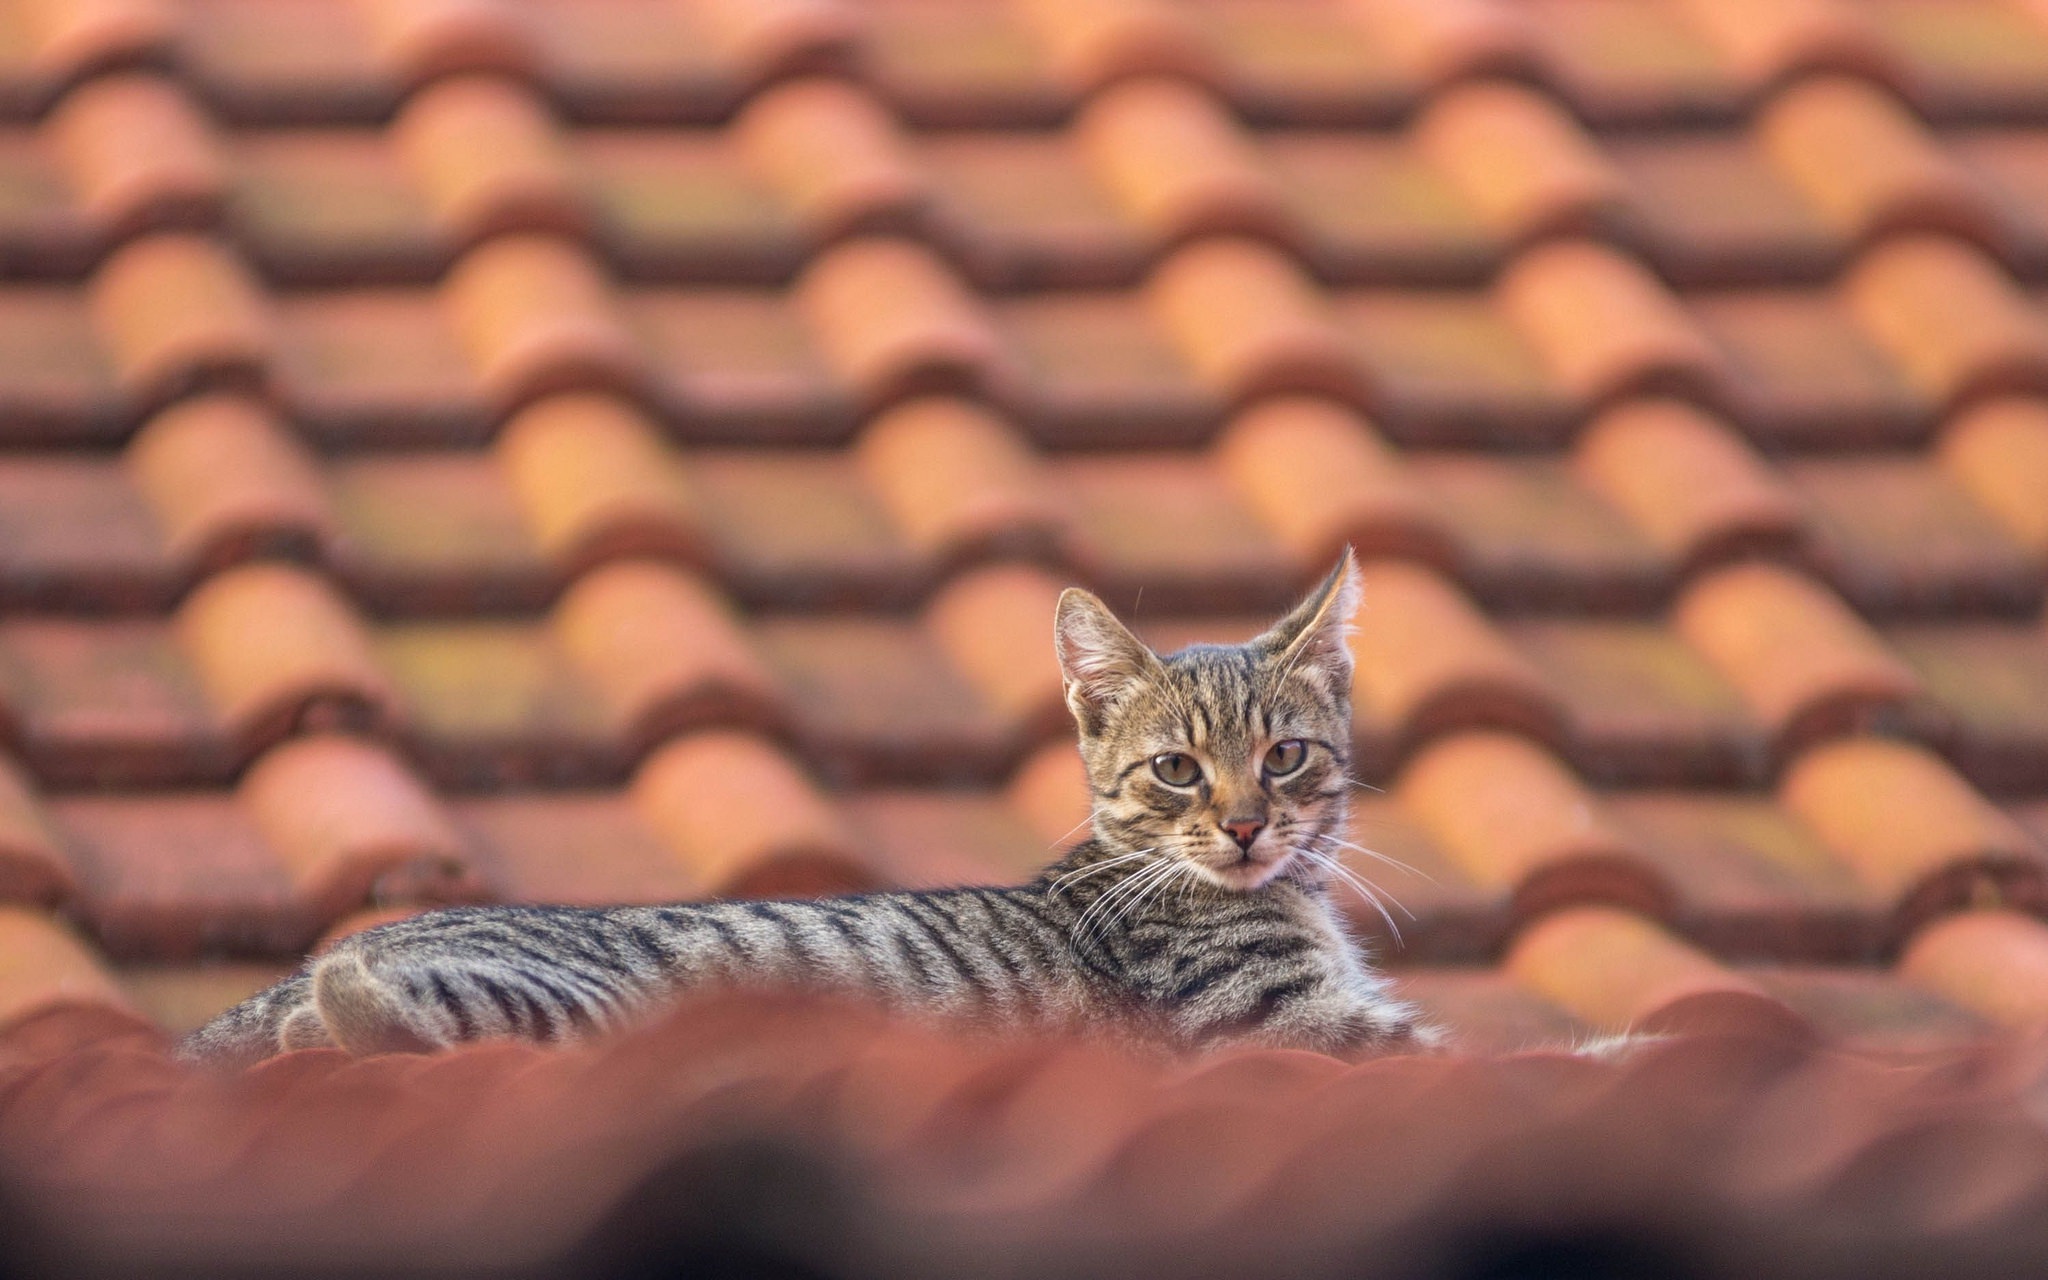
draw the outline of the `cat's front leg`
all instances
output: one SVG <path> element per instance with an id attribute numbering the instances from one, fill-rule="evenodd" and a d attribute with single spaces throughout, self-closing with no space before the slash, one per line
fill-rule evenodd
<path id="1" fill-rule="evenodd" d="M 1204 1038 L 1209 1047 L 1233 1046 L 1305 1050 L 1353 1059 L 1393 1054 L 1432 1051 L 1442 1043 L 1442 1031 L 1427 1021 L 1416 1007 L 1393 997 L 1384 984 L 1374 981 L 1352 983 L 1332 979 L 1270 1005 L 1256 1022 L 1240 1023 Z"/>

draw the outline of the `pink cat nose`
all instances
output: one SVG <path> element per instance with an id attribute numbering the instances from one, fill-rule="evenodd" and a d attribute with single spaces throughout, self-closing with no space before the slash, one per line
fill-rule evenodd
<path id="1" fill-rule="evenodd" d="M 1226 820 L 1218 824 L 1231 835 L 1241 850 L 1248 849 L 1266 824 L 1263 820 L 1252 818 Z"/>

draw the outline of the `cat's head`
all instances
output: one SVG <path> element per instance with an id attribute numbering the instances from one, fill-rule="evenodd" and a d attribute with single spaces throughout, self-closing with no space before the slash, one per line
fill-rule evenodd
<path id="1" fill-rule="evenodd" d="M 1317 589 L 1266 632 L 1242 645 L 1196 645 L 1168 655 L 1155 654 L 1088 592 L 1070 588 L 1059 600 L 1055 632 L 1067 703 L 1079 725 L 1081 749 L 1093 797 L 1096 837 L 1121 850 L 1147 850 L 1191 864 L 1204 880 L 1247 891 L 1291 870 L 1306 870 L 1333 853 L 1332 838 L 1341 838 L 1348 808 L 1352 659 L 1347 639 L 1361 587 L 1349 549 Z"/>

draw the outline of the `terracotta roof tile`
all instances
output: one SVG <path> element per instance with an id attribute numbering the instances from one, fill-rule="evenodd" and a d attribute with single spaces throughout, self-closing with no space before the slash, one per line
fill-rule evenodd
<path id="1" fill-rule="evenodd" d="M 77 875 L 30 782 L 10 760 L 0 756 L 0 901 L 50 907 L 71 900 L 77 892 Z"/>
<path id="2" fill-rule="evenodd" d="M 702 581 L 674 568 L 647 561 L 619 561 L 584 574 L 563 596 L 553 615 L 553 627 L 566 654 L 600 697 L 618 734 L 633 744 L 649 744 L 679 727 L 710 719 L 760 721 L 778 716 L 781 700 L 773 677 L 723 601 Z"/>
<path id="3" fill-rule="evenodd" d="M 1260 158 L 1283 192 L 1302 255 L 1320 275 L 1330 279 L 1401 284 L 1478 283 L 1505 255 L 1513 228 L 1503 233 L 1459 187 L 1446 169 L 1433 163 L 1413 136 L 1337 129 L 1297 130 L 1268 130 L 1259 137 Z"/>
<path id="4" fill-rule="evenodd" d="M 1955 419 L 1940 440 L 1938 461 L 2003 527 L 2008 535 L 2039 557 L 2048 551 L 2048 513 L 2035 499 L 2048 483 L 2048 407 L 2031 398 L 1989 402 Z"/>
<path id="5" fill-rule="evenodd" d="M 1077 753 L 1061 742 L 1044 746 L 1027 757 L 1015 771 L 1005 792 L 1008 803 L 1049 847 L 1058 847 L 1081 838 L 1081 831 L 1090 819 L 1090 795 L 1085 772 Z"/>
<path id="6" fill-rule="evenodd" d="M 215 567 L 278 551 L 314 557 L 337 536 L 337 520 L 322 473 L 300 445 L 282 429 L 275 416 L 251 400 L 229 396 L 208 396 L 181 401 L 156 415 L 136 436 L 123 458 L 124 469 L 163 527 L 169 550 L 181 563 Z"/>
<path id="7" fill-rule="evenodd" d="M 1447 566 L 1453 555 L 1438 516 L 1401 460 L 1369 423 L 1338 403 L 1303 397 L 1267 398 L 1234 417 L 1218 442 L 1217 460 L 1249 505 L 1300 562 L 1314 563 L 1333 559 L 1341 545 L 1352 545 L 1361 556 L 1406 555 Z"/>
<path id="8" fill-rule="evenodd" d="M 1003 421 L 965 400 L 927 399 L 900 404 L 869 423 L 856 446 L 854 460 L 905 537 L 923 552 L 945 562 L 1002 549 L 1046 547 L 1058 543 L 1066 518 L 1043 462 Z"/>
<path id="9" fill-rule="evenodd" d="M 1563 437 L 1578 408 L 1579 395 L 1555 377 L 1540 346 L 1480 293 L 1404 290 L 1360 290 L 1339 296 L 1336 303 L 1341 321 L 1354 337 L 1372 394 L 1371 408 L 1396 442 L 1407 444 L 1468 444 L 1514 441 L 1524 446 L 1553 444 Z"/>
<path id="10" fill-rule="evenodd" d="M 1758 146 L 1754 134 L 1693 130 L 1603 137 L 1604 151 L 1626 182 L 1627 214 L 1622 225 L 1663 277 L 1679 285 L 1750 285 L 1793 280 L 1823 281 L 1837 272 L 1852 247 Z"/>
<path id="11" fill-rule="evenodd" d="M 1046 50 L 1052 68 L 1062 82 L 1077 89 L 1093 89 L 1114 78 L 1145 73 L 1201 74 L 1212 67 L 1211 54 L 1185 12 L 1160 0 L 1017 0 L 1014 10 Z"/>
<path id="12" fill-rule="evenodd" d="M 1737 565 L 1696 579 L 1680 598 L 1674 614 L 1675 627 L 1741 694 L 1744 700 L 1780 743 L 1795 743 L 1836 728 L 1896 716 L 1900 708 L 1922 692 L 1918 681 L 1860 620 L 1831 595 L 1804 578 L 1775 566 Z"/>
<path id="13" fill-rule="evenodd" d="M 0 465 L 0 509 L 6 513 L 6 548 L 0 555 L 0 594 L 14 607 L 119 609 L 164 608 L 174 599 L 181 573 L 166 548 L 163 528 L 112 461 L 64 454 L 16 455 Z"/>
<path id="14" fill-rule="evenodd" d="M 1425 567 L 1383 559 L 1363 565 L 1365 600 L 1351 644 L 1358 665 L 1354 697 L 1362 734 L 1379 733 L 1406 744 L 1453 727 L 1487 724 L 1526 728 L 1554 736 L 1559 710 L 1553 691 L 1456 588 Z"/>
<path id="15" fill-rule="evenodd" d="M 842 54 L 861 31 L 861 12 L 839 0 L 769 0 L 761 4 L 750 0 L 691 0 L 684 6 L 690 19 L 709 39 L 721 58 L 744 75 L 765 77 L 779 71 L 825 63 Z"/>
<path id="16" fill-rule="evenodd" d="M 118 236 L 163 223 L 195 222 L 217 217 L 228 183 L 227 162 L 209 125 L 186 96 L 170 82 L 150 75 L 101 77 L 64 96 L 47 123 L 55 151 L 80 211 L 103 235 Z"/>
<path id="17" fill-rule="evenodd" d="M 1519 918 L 1565 903 L 1592 901 L 1621 902 L 1656 913 L 1670 910 L 1670 890 L 1659 875 L 1635 853 L 1626 836 L 1608 821 L 1589 792 L 1554 758 L 1526 740 L 1496 731 L 1451 735 L 1420 752 L 1401 774 L 1393 795 L 1474 882 L 1512 894 Z"/>
<path id="18" fill-rule="evenodd" d="M 1217 395 L 1234 402 L 1259 394 L 1295 391 L 1357 396 L 1357 379 L 1347 343 L 1308 281 L 1291 264 L 1268 247 L 1246 240 L 1218 238 L 1192 245 L 1169 258 L 1150 279 L 1145 295 L 1158 324 L 1170 337 L 1198 379 Z"/>
<path id="19" fill-rule="evenodd" d="M 1529 62 L 1529 23 L 1513 7 L 1490 0 L 1453 0 L 1441 4 L 1404 0 L 1353 0 L 1350 7 L 1373 38 L 1387 47 L 1394 58 L 1419 79 L 1434 83 L 1480 72 L 1521 68 Z"/>
<path id="20" fill-rule="evenodd" d="M 537 235 L 500 236 L 463 257 L 449 277 L 445 295 L 451 323 L 487 395 L 504 405 L 547 391 L 594 383 L 632 388 L 642 379 L 643 352 L 609 295 L 608 286 L 587 256 L 567 242 Z"/>
<path id="21" fill-rule="evenodd" d="M 893 122 L 869 94 L 847 83 L 821 78 L 785 83 L 751 99 L 733 126 L 735 140 L 752 171 L 784 200 L 804 226 L 820 237 L 833 237 L 855 229 L 878 229 L 899 223 L 926 198 L 927 182 Z"/>
<path id="22" fill-rule="evenodd" d="M 1757 289 L 1693 295 L 1689 300 L 1694 318 L 1726 355 L 1732 372 L 1726 384 L 1730 406 L 1752 435 L 1765 445 L 1802 448 L 1918 443 L 1929 434 L 1938 408 L 1938 393 L 1925 389 L 1849 313 L 1849 308 L 1833 295 L 1783 289 Z"/>
<path id="23" fill-rule="evenodd" d="M 372 651 L 369 638 L 348 604 L 323 581 L 297 568 L 256 564 L 231 569 L 207 580 L 183 602 L 174 621 L 178 639 L 218 715 L 243 744 L 258 745 L 301 726 L 391 724 L 400 714 L 394 690 Z"/>
<path id="24" fill-rule="evenodd" d="M 1866 6 L 1865 12 L 1881 33 L 1899 68 L 1898 78 L 1922 112 L 1953 117 L 2039 112 L 2044 104 L 2040 75 L 2048 63 L 2048 26 L 2030 0 L 2016 4 L 1995 0 L 1973 0 L 1960 4 L 1931 4 L 1923 0 L 1890 0 Z"/>
<path id="25" fill-rule="evenodd" d="M 1510 267 L 1498 286 L 1501 305 L 1557 378 L 1573 395 L 1591 401 L 1630 391 L 1679 388 L 1711 392 L 1721 374 L 1720 355 L 1671 296 L 1638 264 L 1590 241 L 1545 245 L 1521 256 Z"/>
<path id="26" fill-rule="evenodd" d="M 990 566 L 955 578 L 934 600 L 927 613 L 927 625 L 956 667 L 982 692 L 990 706 L 1032 738 L 1060 736 L 1068 725 L 1057 662 L 1042 641 L 1043 621 L 1056 610 L 1061 584 L 1035 569 L 1022 566 Z"/>
<path id="27" fill-rule="evenodd" d="M 123 389 L 132 397 L 157 400 L 190 386 L 195 380 L 217 376 L 258 377 L 271 358 L 276 339 L 266 305 L 244 268 L 219 243 L 194 236 L 167 233 L 135 241 L 110 258 L 93 278 L 90 290 L 92 316 Z"/>
<path id="28" fill-rule="evenodd" d="M 1674 937 L 1653 922 L 1616 907 L 1589 906 L 1559 911 L 1526 928 L 1509 952 L 1504 966 L 1517 980 L 1597 1028 L 1614 1032 L 1643 1026 L 1687 997 L 1726 993 L 1762 995 L 1759 986 Z"/>
<path id="29" fill-rule="evenodd" d="M 759 739 L 730 732 L 716 731 L 682 737 L 653 754 L 635 776 L 631 793 L 639 811 L 703 884 L 728 893 L 773 895 L 838 891 L 868 885 L 873 879 L 840 816 L 786 757 Z"/>
<path id="30" fill-rule="evenodd" d="M 1540 57 L 1554 82 L 1581 114 L 1603 123 L 1683 120 L 1733 115 L 1746 100 L 1749 84 L 1713 40 L 1673 6 L 1632 4 L 1627 0 L 1540 0 L 1522 7 Z"/>
<path id="31" fill-rule="evenodd" d="M 573 572 L 598 561 L 622 555 L 665 553 L 695 560 L 703 556 L 700 518 L 684 465 L 646 416 L 621 400 L 597 394 L 568 394 L 537 401 L 506 422 L 493 449 L 534 541 L 558 564 Z"/>
<path id="32" fill-rule="evenodd" d="M 129 1005 L 112 976 L 66 926 L 32 907 L 0 906 L 0 954 L 8 958 L 0 970 L 0 1024 L 11 1025 L 60 1005 L 86 1005 L 126 1010 Z"/>
<path id="33" fill-rule="evenodd" d="M 1917 624 L 1894 629 L 1886 636 L 1924 681 L 1944 720 L 1936 738 L 1944 753 L 1977 785 L 2006 793 L 2034 789 L 2045 761 L 2040 751 L 2042 727 L 2048 724 L 2048 647 L 2043 647 L 2041 624 L 2031 620 L 2023 623 Z"/>
<path id="34" fill-rule="evenodd" d="M 501 230 L 554 230 L 572 234 L 584 228 L 586 213 L 558 128 L 531 93 L 512 81 L 484 76 L 444 78 L 408 98 L 391 128 L 392 145 L 435 218 L 459 243 L 467 244 Z"/>
<path id="35" fill-rule="evenodd" d="M 707 889 L 696 868 L 680 857 L 635 806 L 630 790 L 587 791 L 551 788 L 454 797 L 447 805 L 474 863 L 495 897 L 514 902 L 580 904 L 676 902 L 702 896 Z"/>
<path id="36" fill-rule="evenodd" d="M 1545 96 L 1506 82 L 1469 84 L 1434 96 L 1415 125 L 1416 148 L 1445 173 L 1488 224 L 1506 236 L 1521 238 L 1565 231 L 1587 231 L 1611 217 L 1623 196 L 1622 179 L 1589 139 L 1561 109 Z"/>
<path id="37" fill-rule="evenodd" d="M 1973 393 L 2040 384 L 2048 364 L 2048 323 L 1993 264 L 1976 251 L 1944 238 L 1927 237 L 1894 239 L 1863 257 L 1845 280 L 1845 296 L 1856 319 L 1924 394 L 1943 403 Z"/>
<path id="38" fill-rule="evenodd" d="M 253 765 L 240 784 L 237 798 L 291 873 L 297 894 L 327 920 L 365 902 L 436 900 L 473 895 L 476 888 L 465 851 L 453 825 L 425 789 L 389 753 L 356 739 L 324 735 L 296 739 L 268 752 Z"/>
<path id="39" fill-rule="evenodd" d="M 1619 405 L 1593 422 L 1579 440 L 1571 460 L 1575 473 L 1622 513 L 1666 555 L 1688 567 L 1757 549 L 1785 549 L 1797 544 L 1803 533 L 1803 514 L 1795 494 L 1771 468 L 1721 422 L 1682 402 L 1650 400 Z"/>
<path id="40" fill-rule="evenodd" d="M 925 249 L 900 239 L 869 239 L 844 244 L 811 263 L 792 297 L 829 365 L 867 404 L 874 405 L 924 390 L 971 390 L 1004 385 L 1010 375 L 1002 339 L 977 302 Z"/>
<path id="41" fill-rule="evenodd" d="M 1072 514 L 1071 557 L 1082 575 L 1119 604 L 1128 601 L 1133 611 L 1217 612 L 1255 602 L 1259 608 L 1281 608 L 1289 590 L 1304 588 L 1320 566 L 1288 557 L 1207 456 L 1135 452 L 1063 459 L 1052 469 Z M 1247 624 L 1240 636 L 1254 634 L 1258 626 Z"/>
<path id="42" fill-rule="evenodd" d="M 1826 68 L 1854 69 L 1874 73 L 1885 68 L 1871 25 L 1859 6 L 1840 0 L 1770 0 L 1717 4 L 1709 0 L 1681 0 L 1673 6 L 1714 43 L 1731 65 L 1753 84 L 1769 83 L 1794 72 Z"/>
<path id="43" fill-rule="evenodd" d="M 1902 955 L 1899 967 L 1906 976 L 1999 1023 L 2032 1027 L 2048 1019 L 2048 929 L 2039 920 L 2007 910 L 1978 910 L 1950 915 L 1922 929 Z"/>
<path id="44" fill-rule="evenodd" d="M 1289 231 L 1278 188 L 1266 172 L 1252 143 L 1210 95 L 1182 81 L 1160 78 L 1125 80 L 1092 97 L 1075 122 L 1074 143 L 1096 178 L 1126 216 L 1157 241 L 1173 241 L 1193 234 L 1240 233 L 1282 237 Z"/>
<path id="45" fill-rule="evenodd" d="M 1984 202 L 1965 171 L 1928 135 L 1899 103 L 1865 82 L 1844 77 L 1811 77 L 1798 81 L 1770 103 L 1759 119 L 1758 140 L 1764 151 L 1830 223 L 1852 239 L 1902 228 L 1943 229 L 1989 237 Z"/>
<path id="46" fill-rule="evenodd" d="M 1922 747 L 1880 739 L 1839 740 L 1807 751 L 1788 769 L 1780 790 L 1781 800 L 1871 886 L 1895 900 L 1904 929 L 1943 909 L 1967 903 L 1986 893 L 2026 900 L 2041 898 L 2048 857 L 2026 833 Z"/>
<path id="47" fill-rule="evenodd" d="M 531 34 L 526 28 L 516 7 L 494 0 L 358 0 L 382 60 L 403 80 L 418 82 L 439 76 L 472 71 L 524 72 L 534 66 L 535 56 Z"/>

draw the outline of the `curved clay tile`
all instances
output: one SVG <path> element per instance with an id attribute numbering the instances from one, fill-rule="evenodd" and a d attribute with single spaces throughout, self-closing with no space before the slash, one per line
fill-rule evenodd
<path id="1" fill-rule="evenodd" d="M 701 515 L 682 460 L 654 422 L 629 402 L 604 393 L 567 393 L 537 401 L 516 414 L 501 430 L 492 450 L 523 519 L 539 547 L 566 575 L 574 576 L 600 561 L 631 555 L 668 556 L 695 562 L 706 557 Z"/>
<path id="2" fill-rule="evenodd" d="M 463 245 L 503 231 L 548 231 L 577 235 L 587 229 L 588 211 L 560 129 L 535 91 L 517 81 L 491 76 L 471 75 L 441 79 L 409 97 L 390 127 L 391 144 L 439 224 Z"/>
<path id="3" fill-rule="evenodd" d="M 1361 377 L 1349 342 L 1330 313 L 1327 299 L 1292 260 L 1266 244 L 1236 237 L 1201 240 L 1173 253 L 1154 272 L 1141 295 L 1157 323 L 1169 336 L 1198 381 L 1229 401 L 1289 391 L 1333 393 L 1354 402 L 1362 397 Z"/>
<path id="4" fill-rule="evenodd" d="M 451 325 L 488 397 L 506 406 L 546 392 L 593 383 L 625 391 L 635 390 L 645 378 L 645 354 L 622 316 L 607 279 L 587 251 L 574 242 L 534 233 L 497 237 L 463 255 L 448 274 L 441 294 Z"/>
<path id="5" fill-rule="evenodd" d="M 782 83 L 752 98 L 731 125 L 734 141 L 749 170 L 784 201 L 801 223 L 820 239 L 834 239 L 853 231 L 903 227 L 928 198 L 928 180 L 888 111 L 862 87 L 846 81 L 812 78 Z"/>
<path id="6" fill-rule="evenodd" d="M 1239 233 L 1290 239 L 1280 191 L 1265 169 L 1252 140 L 1208 91 L 1177 79 L 1147 78 L 1122 81 L 1092 96 L 1075 120 L 1073 143 L 1095 177 L 1127 217 L 1159 244 L 1199 234 Z"/>
<path id="7" fill-rule="evenodd" d="M 1457 85 L 1433 96 L 1414 125 L 1414 147 L 1451 181 L 1487 224 L 1508 237 L 1527 237 L 1566 231 L 1588 231 L 1612 218 L 1626 196 L 1622 178 L 1585 133 L 1553 99 L 1521 86 L 1500 81 Z"/>
<path id="8" fill-rule="evenodd" d="M 963 399 L 930 398 L 904 402 L 877 416 L 857 440 L 851 457 L 903 536 L 926 554 L 948 563 L 999 548 L 1057 546 L 1068 520 L 1040 458 L 1008 423 L 989 410 Z"/>
<path id="9" fill-rule="evenodd" d="M 1973 246 L 1932 235 L 1892 239 L 1869 251 L 1850 269 L 1843 281 L 1845 301 L 1854 320 L 1924 394 L 1943 403 L 1983 392 L 2048 385 L 2048 323 L 2004 270 Z"/>
<path id="10" fill-rule="evenodd" d="M 1671 934 L 1660 925 L 1633 912 L 1610 906 L 1582 906 L 1559 911 L 1530 924 L 1511 946 L 1503 966 L 1519 982 L 1560 1005 L 1593 1026 L 1615 1032 L 1639 1029 L 1682 1000 L 1703 995 L 1729 993 L 1768 999 L 1756 984 Z"/>
<path id="11" fill-rule="evenodd" d="M 846 242 L 815 259 L 799 278 L 791 300 L 828 364 L 860 401 L 873 406 L 925 390 L 960 390 L 1006 385 L 1011 377 L 1005 344 L 979 299 L 925 247 L 905 239 L 875 238 Z"/>
<path id="12" fill-rule="evenodd" d="M 323 554 L 337 536 L 338 522 L 323 470 L 268 409 L 249 397 L 212 395 L 182 400 L 157 414 L 135 435 L 121 463 L 163 528 L 173 557 L 186 566 L 208 571 L 283 548 L 312 556 Z"/>
<path id="13" fill-rule="evenodd" d="M 1989 239 L 1990 215 L 1982 189 L 1895 98 L 1864 81 L 1845 77 L 1818 77 L 1798 81 L 1777 96 L 1757 118 L 1760 147 L 1830 225 L 1851 240 L 1900 229 L 1951 230 Z"/>
<path id="14" fill-rule="evenodd" d="M 2012 910 L 1986 909 L 1951 914 L 1923 927 L 1907 946 L 1898 963 L 1903 976 L 1932 989 L 2002 1025 L 2034 1029 L 2048 1024 L 2048 923 Z"/>
<path id="15" fill-rule="evenodd" d="M 130 396 L 147 401 L 173 394 L 195 379 L 226 374 L 247 380 L 260 379 L 271 363 L 277 343 L 275 322 L 255 280 L 229 250 L 213 239 L 182 233 L 162 233 L 133 241 L 109 257 L 90 281 L 88 295 L 93 322 L 121 385 Z"/>
<path id="16" fill-rule="evenodd" d="M 189 223 L 217 218 L 229 183 L 228 161 L 210 124 L 182 88 L 157 76 L 131 73 L 97 78 L 65 95 L 45 122 L 55 154 L 82 213 L 103 234 L 119 236 L 162 222 Z"/>
<path id="17" fill-rule="evenodd" d="M 968 571 L 947 584 L 927 607 L 925 623 L 949 658 L 1004 719 L 1031 739 L 1065 735 L 1067 716 L 1050 630 L 1062 585 L 1039 569 L 1020 565 L 994 565 Z"/>
<path id="18" fill-rule="evenodd" d="M 2048 503 L 2040 499 L 2048 490 L 2048 405 L 2035 398 L 2013 398 L 1987 402 L 1951 421 L 1936 448 L 1941 465 L 1997 520 L 2011 537 L 2038 555 L 2048 554 Z"/>

